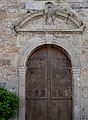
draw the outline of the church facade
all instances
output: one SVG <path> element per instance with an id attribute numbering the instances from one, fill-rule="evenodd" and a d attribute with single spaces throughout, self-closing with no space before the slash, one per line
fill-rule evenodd
<path id="1" fill-rule="evenodd" d="M 44 1 L 40 2 L 33 1 L 35 2 L 30 2 L 23 0 L 1 0 L 0 3 L 0 63 L 0 87 L 5 87 L 11 91 L 16 92 L 20 99 L 20 107 L 16 117 L 14 120 L 58 120 L 88 120 L 88 1 L 76 0 L 68 1 L 70 0 L 54 1 Z M 34 5 L 30 10 L 29 4 Z"/>

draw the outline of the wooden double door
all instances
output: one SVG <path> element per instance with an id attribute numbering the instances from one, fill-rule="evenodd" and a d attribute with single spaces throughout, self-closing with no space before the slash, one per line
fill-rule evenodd
<path id="1" fill-rule="evenodd" d="M 37 49 L 30 57 L 27 62 L 27 66 L 26 83 L 26 120 L 72 120 L 72 86 L 71 69 L 71 65 L 70 61 L 64 52 L 65 51 L 60 48 L 58 48 L 51 46 L 44 46 L 42 47 Z"/>

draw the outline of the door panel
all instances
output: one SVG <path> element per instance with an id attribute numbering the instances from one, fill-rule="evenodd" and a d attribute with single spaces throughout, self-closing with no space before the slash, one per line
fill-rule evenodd
<path id="1" fill-rule="evenodd" d="M 50 120 L 72 120 L 71 115 L 71 101 L 69 100 L 53 100 L 49 103 L 51 103 L 50 106 L 50 110 L 51 116 L 50 114 L 51 118 Z"/>
<path id="2" fill-rule="evenodd" d="M 71 98 L 72 88 L 71 90 L 72 82 L 69 74 L 70 70 L 70 67 L 69 69 L 70 62 L 65 54 L 61 51 L 57 49 L 53 48 L 51 58 L 51 69 L 52 73 L 51 76 L 51 98 L 54 99 L 71 99 Z"/>
<path id="3" fill-rule="evenodd" d="M 30 71 L 27 77 L 28 81 L 27 82 L 27 98 L 33 99 L 31 98 L 35 99 L 42 98 L 42 97 L 46 98 L 47 96 L 47 87 L 46 72 L 44 68 L 37 69 L 39 68 L 34 69 L 32 68 L 28 70 Z"/>
<path id="4" fill-rule="evenodd" d="M 47 81 L 48 83 L 47 78 L 47 56 L 46 49 L 41 49 L 43 50 L 37 51 L 31 56 L 31 57 L 27 64 L 27 76 L 26 74 L 27 78 L 26 85 L 27 89 L 26 90 L 26 94 L 28 99 L 38 99 L 47 98 L 47 83 L 48 85 Z"/>
<path id="5" fill-rule="evenodd" d="M 27 120 L 47 120 L 48 117 L 47 113 L 48 115 L 47 108 L 47 100 L 27 100 Z"/>
<path id="6" fill-rule="evenodd" d="M 33 53 L 28 60 L 27 65 L 26 84 L 26 116 L 27 120 L 72 120 L 72 86 L 71 69 L 71 65 L 70 61 L 66 55 L 65 54 L 63 50 L 50 46 L 42 46 L 44 47 L 40 48 Z"/>
<path id="7" fill-rule="evenodd" d="M 72 84 L 71 79 L 67 79 L 69 78 L 68 74 L 69 76 L 68 71 L 68 69 L 66 68 L 60 68 L 56 67 L 58 68 L 54 67 L 53 66 L 52 72 L 51 87 L 51 97 L 55 99 L 55 98 L 58 99 L 68 99 L 66 98 L 71 99 L 72 94 L 71 96 L 72 90 Z"/>

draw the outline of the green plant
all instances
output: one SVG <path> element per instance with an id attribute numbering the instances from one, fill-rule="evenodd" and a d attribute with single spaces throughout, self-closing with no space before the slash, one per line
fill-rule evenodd
<path id="1" fill-rule="evenodd" d="M 19 98 L 15 93 L 11 92 L 4 88 L 0 88 L 0 120 L 9 120 L 13 117 L 15 117 L 17 109 L 19 108 Z"/>

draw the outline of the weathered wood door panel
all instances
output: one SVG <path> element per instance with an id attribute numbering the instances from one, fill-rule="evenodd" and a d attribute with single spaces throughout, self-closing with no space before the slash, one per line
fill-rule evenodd
<path id="1" fill-rule="evenodd" d="M 71 114 L 71 101 L 69 100 L 51 100 L 50 108 L 51 112 L 49 113 L 51 113 L 50 117 L 51 115 L 51 119 L 49 120 L 72 120 L 71 117 L 72 117 Z"/>
<path id="2" fill-rule="evenodd" d="M 72 85 L 71 74 L 71 70 L 70 72 L 71 65 L 69 60 L 63 51 L 63 50 L 50 46 L 42 46 L 44 47 L 40 48 L 33 53 L 28 60 L 27 65 L 26 84 L 26 119 L 29 120 L 72 120 Z"/>
<path id="3" fill-rule="evenodd" d="M 47 120 L 48 116 L 47 108 L 48 104 L 47 106 L 47 100 L 27 100 L 27 120 Z"/>

